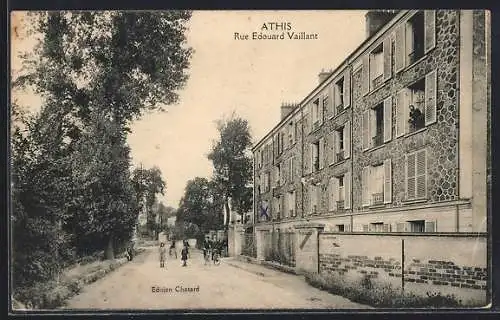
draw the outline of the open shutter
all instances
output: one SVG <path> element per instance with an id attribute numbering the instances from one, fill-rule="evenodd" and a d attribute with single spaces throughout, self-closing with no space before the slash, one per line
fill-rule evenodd
<path id="1" fill-rule="evenodd" d="M 320 101 L 318 101 L 318 118 L 319 124 L 320 126 L 323 122 L 324 116 L 324 111 L 325 113 L 323 106 L 322 96 L 319 97 Z"/>
<path id="2" fill-rule="evenodd" d="M 333 139 L 331 134 L 327 134 L 326 136 L 325 151 L 325 165 L 328 165 L 332 163 L 333 161 L 333 155 L 332 157 L 333 152 L 332 150 L 333 148 L 332 143 Z"/>
<path id="3" fill-rule="evenodd" d="M 369 148 L 370 146 L 370 121 L 369 117 L 370 113 L 371 110 L 366 110 L 363 112 L 362 125 L 362 141 L 363 149 L 365 150 Z"/>
<path id="4" fill-rule="evenodd" d="M 344 208 L 346 209 L 350 209 L 351 207 L 351 198 L 352 194 L 351 187 L 351 172 L 349 171 L 345 173 L 344 178 L 344 193 L 345 191 L 344 200 Z"/>
<path id="5" fill-rule="evenodd" d="M 425 224 L 425 232 L 437 232 L 437 221 L 426 221 Z"/>
<path id="6" fill-rule="evenodd" d="M 351 83 L 351 75 L 350 68 L 347 68 L 344 73 L 343 93 L 344 107 L 344 108 L 348 108 L 350 105 L 350 99 L 351 89 L 350 91 Z"/>
<path id="7" fill-rule="evenodd" d="M 369 206 L 370 204 L 369 189 L 370 167 L 364 167 L 362 171 L 362 202 L 363 206 Z"/>
<path id="8" fill-rule="evenodd" d="M 333 130 L 330 135 L 331 139 L 331 163 L 333 163 L 337 162 L 337 134 L 336 130 Z"/>
<path id="9" fill-rule="evenodd" d="M 426 150 L 422 150 L 417 152 L 416 153 L 416 197 L 420 199 L 421 198 L 425 198 L 427 194 L 427 189 L 426 184 L 427 176 L 426 171 L 427 173 L 426 156 Z"/>
<path id="10" fill-rule="evenodd" d="M 383 66 L 384 64 L 383 71 L 383 77 L 384 81 L 390 79 L 392 75 L 392 52 L 391 37 L 389 36 L 384 40 L 383 45 Z"/>
<path id="11" fill-rule="evenodd" d="M 405 88 L 397 93 L 396 108 L 396 137 L 401 136 L 408 132 L 409 108 L 409 103 L 410 99 L 409 95 L 411 89 Z"/>
<path id="12" fill-rule="evenodd" d="M 426 126 L 435 122 L 437 118 L 436 103 L 437 79 L 437 74 L 436 69 L 425 76 L 425 124 Z"/>
<path id="13" fill-rule="evenodd" d="M 319 162 L 319 169 L 322 169 L 324 166 L 324 152 L 325 146 L 324 139 L 322 136 L 319 141 L 319 148 L 318 152 Z"/>
<path id="14" fill-rule="evenodd" d="M 403 24 L 398 27 L 396 31 L 395 42 L 395 50 L 394 54 L 395 64 L 395 73 L 399 72 L 400 71 L 404 68 L 405 64 L 405 51 L 406 53 L 405 44 L 405 24 Z"/>
<path id="15" fill-rule="evenodd" d="M 307 174 L 311 173 L 311 146 L 309 143 L 305 143 L 304 146 L 304 154 L 303 169 L 305 174 Z"/>
<path id="16" fill-rule="evenodd" d="M 390 157 L 389 159 L 384 160 L 384 189 L 383 187 L 384 193 L 384 203 L 391 203 L 392 201 L 392 165 Z"/>
<path id="17" fill-rule="evenodd" d="M 416 181 L 415 172 L 415 164 L 416 160 L 415 153 L 411 153 L 413 154 L 408 154 L 406 157 L 406 196 L 407 200 L 411 200 L 415 199 L 416 194 L 415 185 L 415 179 Z"/>
<path id="18" fill-rule="evenodd" d="M 351 145 L 351 130 L 350 121 L 347 121 L 344 127 L 344 155 L 345 159 L 348 159 L 350 157 Z"/>
<path id="19" fill-rule="evenodd" d="M 362 61 L 363 64 L 362 69 L 362 94 L 365 95 L 369 92 L 369 83 L 370 79 L 369 66 L 369 53 L 368 53 L 363 56 Z"/>
<path id="20" fill-rule="evenodd" d="M 372 141 L 373 143 L 373 138 L 376 136 L 377 132 L 377 128 L 375 111 L 374 109 L 370 109 L 369 112 L 370 133 L 369 142 L 371 148 L 373 146 Z"/>
<path id="21" fill-rule="evenodd" d="M 425 53 L 426 53 L 435 47 L 436 41 L 435 19 L 435 10 L 425 10 L 424 13 L 424 20 L 425 32 L 424 37 Z"/>
<path id="22" fill-rule="evenodd" d="M 392 96 L 390 96 L 384 100 L 384 142 L 389 142 L 392 138 Z"/>
<path id="23" fill-rule="evenodd" d="M 331 211 L 335 211 L 337 210 L 337 206 L 338 196 L 337 198 L 338 192 L 338 179 L 335 177 L 331 177 L 329 187 L 330 185 L 330 190 L 329 198 L 330 204 L 329 208 Z"/>

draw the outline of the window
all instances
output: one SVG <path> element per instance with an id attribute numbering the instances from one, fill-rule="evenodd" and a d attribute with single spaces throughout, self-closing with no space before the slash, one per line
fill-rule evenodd
<path id="1" fill-rule="evenodd" d="M 324 140 L 325 139 L 321 138 L 319 140 L 311 144 L 311 164 L 312 172 L 315 172 L 323 168 L 324 159 Z"/>
<path id="2" fill-rule="evenodd" d="M 266 172 L 265 177 L 265 188 L 266 192 L 270 191 L 270 172 Z"/>
<path id="3" fill-rule="evenodd" d="M 368 166 L 362 169 L 362 198 L 363 206 L 379 205 L 392 202 L 392 168 L 391 159 L 386 159 L 382 164 L 374 166 Z"/>
<path id="4" fill-rule="evenodd" d="M 273 198 L 274 206 L 274 212 L 273 217 L 274 217 L 278 220 L 280 220 L 281 216 L 281 197 L 279 196 Z"/>
<path id="5" fill-rule="evenodd" d="M 370 53 L 369 61 L 370 67 L 369 65 L 370 75 L 370 88 L 376 88 L 383 82 L 384 68 L 384 58 L 383 45 L 382 43 L 377 47 Z"/>
<path id="6" fill-rule="evenodd" d="M 435 16 L 435 10 L 425 10 L 416 12 L 405 24 L 401 24 L 395 31 L 394 60 L 394 67 L 396 73 L 404 69 L 404 67 L 411 65 L 436 46 L 436 39 Z"/>
<path id="7" fill-rule="evenodd" d="M 325 94 L 323 97 L 322 102 L 322 110 L 329 110 L 329 99 L 328 95 Z"/>
<path id="8" fill-rule="evenodd" d="M 363 150 L 365 150 L 382 145 L 392 139 L 392 97 L 390 96 L 374 107 L 364 112 L 362 120 L 362 138 Z"/>
<path id="9" fill-rule="evenodd" d="M 294 123 L 293 121 L 289 123 L 288 130 L 288 140 L 289 146 L 292 146 L 295 142 L 295 136 L 296 126 L 295 128 Z"/>
<path id="10" fill-rule="evenodd" d="M 399 232 L 437 232 L 437 221 L 425 220 L 411 220 L 413 221 L 408 221 L 396 224 L 396 231 Z"/>
<path id="11" fill-rule="evenodd" d="M 425 33 L 424 24 L 424 13 L 421 11 L 419 11 L 407 21 L 406 26 L 406 55 L 408 65 L 412 64 L 424 55 L 424 37 Z"/>
<path id="12" fill-rule="evenodd" d="M 421 129 L 425 127 L 425 105 L 425 80 L 421 79 L 414 84 L 409 87 L 409 120 L 408 118 L 409 126 L 409 131 L 410 133 Z"/>
<path id="13" fill-rule="evenodd" d="M 317 128 L 322 124 L 323 116 L 323 111 L 322 106 L 320 103 L 320 101 L 318 97 L 313 103 L 312 106 L 312 121 L 313 127 L 312 125 L 313 130 Z"/>
<path id="14" fill-rule="evenodd" d="M 282 181 L 281 169 L 281 165 L 280 163 L 275 167 L 276 173 L 275 180 L 276 186 L 280 186 Z"/>
<path id="15" fill-rule="evenodd" d="M 348 172 L 343 175 L 330 178 L 329 185 L 329 202 L 328 200 L 329 211 L 341 211 L 346 209 L 350 209 L 350 199 L 351 194 L 350 185 L 350 172 Z"/>
<path id="16" fill-rule="evenodd" d="M 427 167 L 426 150 L 421 150 L 416 152 L 411 153 L 406 156 L 406 196 L 407 200 L 425 199 L 427 195 Z"/>
<path id="17" fill-rule="evenodd" d="M 338 232 L 344 232 L 345 230 L 344 224 L 339 224 L 335 226 L 337 227 L 336 228 Z"/>

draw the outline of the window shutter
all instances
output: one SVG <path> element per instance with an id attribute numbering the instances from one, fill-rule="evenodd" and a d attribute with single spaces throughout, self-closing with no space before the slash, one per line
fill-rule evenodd
<path id="1" fill-rule="evenodd" d="M 350 121 L 347 121 L 344 127 L 344 155 L 345 159 L 349 158 L 350 157 L 351 145 L 351 130 Z"/>
<path id="2" fill-rule="evenodd" d="M 362 61 L 362 94 L 365 95 L 369 92 L 369 83 L 370 79 L 369 66 L 369 53 L 368 53 L 363 56 Z"/>
<path id="3" fill-rule="evenodd" d="M 322 169 L 324 166 L 324 139 L 322 136 L 319 141 L 319 149 L 318 153 L 319 161 L 319 169 Z"/>
<path id="4" fill-rule="evenodd" d="M 347 68 L 344 73 L 343 93 L 344 107 L 344 108 L 348 108 L 350 105 L 350 99 L 351 89 L 350 91 L 351 83 L 351 75 L 350 68 Z"/>
<path id="5" fill-rule="evenodd" d="M 425 232 L 437 232 L 436 227 L 436 221 L 426 221 L 425 224 Z"/>
<path id="6" fill-rule="evenodd" d="M 363 224 L 363 232 L 369 232 L 369 225 L 365 224 L 364 226 Z"/>
<path id="7" fill-rule="evenodd" d="M 351 207 L 351 198 L 352 194 L 351 187 L 351 172 L 349 171 L 345 173 L 344 178 L 344 194 L 345 192 L 344 201 L 344 208 L 346 209 L 350 209 Z"/>
<path id="8" fill-rule="evenodd" d="M 410 91 L 407 87 L 397 93 L 396 102 L 396 137 L 399 137 L 403 135 L 408 131 L 409 109 L 409 95 Z"/>
<path id="9" fill-rule="evenodd" d="M 333 130 L 330 135 L 331 139 L 331 163 L 335 163 L 337 159 L 336 153 L 337 147 L 336 141 L 337 135 L 336 137 L 337 132 L 334 130 Z"/>
<path id="10" fill-rule="evenodd" d="M 415 172 L 415 164 L 416 160 L 415 153 L 411 153 L 413 154 L 408 154 L 406 157 L 406 198 L 409 200 L 415 199 L 416 194 L 415 185 L 415 179 L 416 181 Z"/>
<path id="11" fill-rule="evenodd" d="M 425 76 L 425 125 L 429 125 L 435 122 L 437 117 L 436 103 L 437 81 L 437 74 L 436 69 Z"/>
<path id="12" fill-rule="evenodd" d="M 368 206 L 370 205 L 369 188 L 369 173 L 370 167 L 364 167 L 362 173 L 362 205 L 364 206 Z"/>
<path id="13" fill-rule="evenodd" d="M 383 45 L 383 75 L 384 81 L 390 79 L 392 75 L 392 52 L 391 37 L 389 36 L 384 40 Z"/>
<path id="14" fill-rule="evenodd" d="M 304 146 L 304 158 L 303 164 L 304 172 L 305 174 L 309 174 L 311 171 L 311 161 L 310 163 L 311 157 L 311 147 L 309 143 L 305 143 Z"/>
<path id="15" fill-rule="evenodd" d="M 425 10 L 424 13 L 424 17 L 425 33 L 424 37 L 425 49 L 425 53 L 426 53 L 435 47 L 436 41 L 435 19 L 435 10 Z"/>
<path id="16" fill-rule="evenodd" d="M 384 142 L 389 142 L 392 138 L 392 96 L 390 96 L 384 100 Z"/>
<path id="17" fill-rule="evenodd" d="M 330 164 L 333 162 L 332 159 L 332 153 L 333 155 L 332 146 L 332 141 L 333 139 L 331 134 L 327 134 L 326 136 L 325 153 L 325 159 L 326 163 L 324 164 Z"/>
<path id="18" fill-rule="evenodd" d="M 330 202 L 329 205 L 329 209 L 332 211 L 336 211 L 337 209 L 337 205 L 336 201 L 339 199 L 337 199 L 338 187 L 338 181 L 336 177 L 331 177 L 330 180 L 330 190 L 329 198 Z"/>
<path id="19" fill-rule="evenodd" d="M 319 124 L 321 125 L 323 122 L 324 113 L 323 102 L 321 101 L 318 101 L 318 113 L 317 117 L 318 115 Z M 321 98 L 319 99 L 321 100 Z"/>
<path id="20" fill-rule="evenodd" d="M 390 157 L 389 159 L 384 160 L 384 189 L 383 187 L 384 193 L 384 203 L 391 203 L 392 201 L 392 165 Z"/>
<path id="21" fill-rule="evenodd" d="M 375 111 L 374 109 L 370 109 L 369 116 L 370 135 L 369 140 L 369 144 L 371 148 L 373 146 L 372 141 L 373 141 L 373 137 L 375 137 L 377 132 L 376 115 Z"/>
<path id="22" fill-rule="evenodd" d="M 397 28 L 395 38 L 395 50 L 394 54 L 395 64 L 395 73 L 396 73 L 400 71 L 404 68 L 405 64 L 405 55 L 406 51 L 405 46 L 405 25 L 403 24 Z"/>
<path id="23" fill-rule="evenodd" d="M 370 123 L 369 114 L 371 110 L 366 110 L 363 112 L 362 125 L 362 133 L 363 137 L 362 140 L 363 149 L 365 150 L 369 148 L 370 146 L 370 137 Z"/>
<path id="24" fill-rule="evenodd" d="M 426 185 L 427 176 L 426 171 L 427 173 L 426 156 L 426 152 L 425 150 L 421 150 L 416 153 L 416 197 L 419 198 L 425 198 L 427 194 L 427 190 Z"/>

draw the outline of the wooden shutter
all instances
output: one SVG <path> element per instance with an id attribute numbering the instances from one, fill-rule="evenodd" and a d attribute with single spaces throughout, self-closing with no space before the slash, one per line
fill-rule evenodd
<path id="1" fill-rule="evenodd" d="M 425 76 L 425 124 L 426 126 L 436 122 L 437 118 L 436 102 L 437 80 L 437 74 L 436 69 Z"/>
<path id="2" fill-rule="evenodd" d="M 437 221 L 425 221 L 425 232 L 437 232 Z"/>
<path id="3" fill-rule="evenodd" d="M 415 199 L 416 194 L 415 185 L 416 177 L 415 166 L 416 160 L 415 153 L 411 153 L 406 156 L 406 196 L 407 200 L 411 200 Z"/>
<path id="4" fill-rule="evenodd" d="M 416 198 L 425 198 L 427 194 L 427 189 L 426 185 L 427 175 L 426 154 L 426 150 L 421 150 L 415 153 L 416 161 Z"/>
<path id="5" fill-rule="evenodd" d="M 336 177 L 332 177 L 330 178 L 329 189 L 329 208 L 332 212 L 333 211 L 337 210 L 337 205 L 336 201 L 339 199 L 337 199 L 338 189 L 338 181 Z"/>
<path id="6" fill-rule="evenodd" d="M 406 133 L 407 123 L 409 119 L 406 115 L 408 111 L 407 112 L 408 106 L 408 89 L 406 88 L 398 92 L 396 98 L 396 112 L 395 110 L 396 124 L 395 128 L 397 133 L 395 133 L 396 137 L 400 137 Z"/>
<path id="7" fill-rule="evenodd" d="M 425 28 L 424 39 L 424 43 L 425 53 L 426 53 L 435 47 L 436 41 L 435 17 L 435 10 L 425 10 L 424 13 L 424 24 Z"/>
<path id="8" fill-rule="evenodd" d="M 363 56 L 362 61 L 363 64 L 362 69 L 362 94 L 365 95 L 369 92 L 370 73 L 369 72 L 369 53 L 367 53 Z"/>
<path id="9" fill-rule="evenodd" d="M 351 198 L 352 194 L 351 187 L 351 172 L 349 171 L 345 173 L 344 178 L 344 194 L 345 192 L 344 199 L 344 208 L 346 209 L 350 209 L 351 207 Z"/>
<path id="10" fill-rule="evenodd" d="M 339 99 L 340 100 L 338 96 L 339 94 L 337 86 L 334 82 L 332 85 L 332 101 L 331 112 L 331 116 L 333 117 L 335 116 L 337 112 L 337 108 L 335 107 L 340 103 Z"/>
<path id="11" fill-rule="evenodd" d="M 392 96 L 390 96 L 384 100 L 384 142 L 389 142 L 392 138 Z"/>
<path id="12" fill-rule="evenodd" d="M 394 54 L 395 64 L 395 73 L 396 73 L 400 71 L 404 68 L 405 64 L 405 56 L 406 52 L 405 43 L 405 24 L 401 24 L 396 30 L 395 41 L 395 50 Z"/>
<path id="13" fill-rule="evenodd" d="M 323 122 L 324 112 L 323 103 L 322 99 L 323 97 L 321 94 L 320 97 L 318 101 L 318 116 L 319 124 L 320 126 Z"/>
<path id="14" fill-rule="evenodd" d="M 351 89 L 350 91 L 351 83 L 351 74 L 349 66 L 345 71 L 344 74 L 343 90 L 344 108 L 348 108 L 350 105 L 350 99 Z"/>
<path id="15" fill-rule="evenodd" d="M 322 169 L 324 166 L 324 151 L 325 147 L 324 143 L 324 139 L 322 136 L 319 141 L 319 146 L 318 144 L 319 150 L 318 149 L 319 165 L 319 169 Z"/>
<path id="16" fill-rule="evenodd" d="M 336 151 L 337 153 L 337 134 L 336 130 L 333 130 L 330 135 L 331 137 L 331 163 L 335 163 L 337 160 Z"/>
<path id="17" fill-rule="evenodd" d="M 350 157 L 351 147 L 351 130 L 350 121 L 347 121 L 344 127 L 344 155 L 345 159 L 348 159 Z"/>
<path id="18" fill-rule="evenodd" d="M 326 163 L 324 164 L 331 164 L 333 161 L 333 156 L 332 158 L 333 150 L 332 152 L 333 148 L 332 143 L 333 139 L 331 134 L 327 134 L 326 136 L 325 155 L 325 159 Z"/>
<path id="19" fill-rule="evenodd" d="M 387 37 L 383 42 L 383 66 L 384 64 L 383 71 L 383 77 L 384 81 L 390 79 L 392 75 L 392 51 L 391 38 L 392 37 L 388 36 Z"/>
<path id="20" fill-rule="evenodd" d="M 364 167 L 362 171 L 362 205 L 365 206 L 370 206 L 369 187 L 370 171 L 370 167 Z"/>
<path id="21" fill-rule="evenodd" d="M 369 148 L 370 146 L 370 120 L 369 116 L 371 110 L 366 110 L 363 112 L 362 125 L 362 141 L 363 149 L 365 150 Z"/>
<path id="22" fill-rule="evenodd" d="M 307 174 L 311 173 L 311 149 L 312 149 L 310 144 L 309 143 L 305 143 L 304 146 L 304 157 L 303 166 L 305 174 Z"/>
<path id="23" fill-rule="evenodd" d="M 375 110 L 373 109 L 369 109 L 369 124 L 370 130 L 369 143 L 371 148 L 373 146 L 372 141 L 373 143 L 373 137 L 375 137 L 377 132 L 376 115 Z"/>
<path id="24" fill-rule="evenodd" d="M 384 160 L 384 189 L 383 187 L 384 195 L 384 203 L 391 203 L 392 201 L 392 165 L 390 157 L 389 159 Z"/>

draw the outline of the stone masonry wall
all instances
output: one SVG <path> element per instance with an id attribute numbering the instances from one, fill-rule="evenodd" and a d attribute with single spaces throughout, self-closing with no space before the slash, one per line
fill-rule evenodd
<path id="1" fill-rule="evenodd" d="M 353 134 L 353 158 L 354 163 L 353 182 L 353 207 L 361 210 L 362 198 L 361 172 L 364 166 L 376 164 L 388 158 L 392 158 L 392 179 L 393 197 L 391 205 L 386 203 L 385 207 L 401 207 L 405 199 L 405 154 L 425 147 L 427 151 L 427 166 L 428 170 L 427 191 L 428 202 L 448 201 L 457 199 L 457 148 L 458 120 L 457 115 L 458 93 L 458 66 L 459 26 L 458 11 L 444 10 L 437 10 L 436 15 L 436 47 L 427 54 L 422 60 L 394 75 L 386 84 L 365 96 L 361 94 L 361 77 L 360 72 L 354 73 L 353 78 Z M 428 73 L 437 68 L 437 122 L 416 133 L 397 138 L 395 138 L 395 96 L 398 91 L 422 78 Z M 363 111 L 374 106 L 390 95 L 393 96 L 393 131 L 392 139 L 381 147 L 363 152 L 362 147 L 362 115 Z"/>

